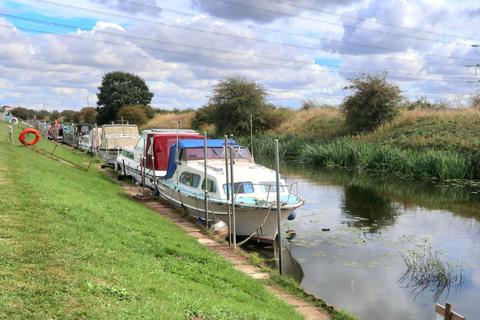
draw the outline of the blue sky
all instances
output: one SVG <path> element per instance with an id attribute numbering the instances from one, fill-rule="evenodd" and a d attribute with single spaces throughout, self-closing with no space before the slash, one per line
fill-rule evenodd
<path id="1" fill-rule="evenodd" d="M 447 101 L 453 105 L 466 105 L 477 86 L 468 82 L 476 79 L 473 69 L 464 66 L 480 62 L 480 54 L 470 46 L 480 41 L 472 25 L 480 25 L 480 4 L 476 1 L 393 0 L 386 2 L 378 0 L 361 1 L 349 0 L 300 0 L 296 2 L 264 0 L 227 1 L 213 0 L 121 0 L 79 0 L 75 2 L 63 0 L 0 0 L 0 68 L 3 76 L 0 80 L 0 104 L 21 105 L 39 109 L 44 105 L 61 109 L 69 108 L 78 109 L 85 105 L 87 96 L 91 104 L 95 103 L 98 84 L 106 72 L 117 70 L 132 72 L 145 78 L 155 96 L 152 105 L 163 108 L 196 108 L 206 104 L 213 85 L 226 76 L 237 74 L 262 83 L 270 94 L 271 103 L 296 108 L 306 99 L 328 104 L 339 104 L 346 93 L 343 89 L 351 78 L 364 73 L 385 73 L 388 80 L 400 86 L 405 97 Z M 62 25 L 82 28 L 69 28 Z"/>

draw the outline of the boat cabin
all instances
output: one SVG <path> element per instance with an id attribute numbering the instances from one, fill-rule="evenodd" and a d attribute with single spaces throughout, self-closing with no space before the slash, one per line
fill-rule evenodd
<path id="1" fill-rule="evenodd" d="M 172 129 L 160 130 L 162 129 L 155 129 L 153 130 L 145 130 L 142 134 L 142 136 L 135 147 L 135 154 L 138 155 L 145 156 L 145 167 L 148 169 L 153 169 L 156 171 L 166 171 L 168 166 L 168 160 L 170 153 L 171 146 L 177 142 L 177 140 L 189 139 L 196 140 L 204 139 L 202 135 L 193 130 L 178 130 L 178 132 Z M 143 154 L 144 147 L 147 150 L 146 155 Z M 140 161 L 140 159 L 135 159 L 136 161 Z"/>

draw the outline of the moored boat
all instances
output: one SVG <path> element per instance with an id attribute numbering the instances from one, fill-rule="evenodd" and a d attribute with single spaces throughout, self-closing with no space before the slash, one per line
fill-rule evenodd
<path id="1" fill-rule="evenodd" d="M 203 139 L 203 137 L 194 130 L 158 129 L 151 129 L 147 130 L 143 130 L 139 140 L 133 148 L 123 149 L 117 157 L 115 166 L 118 176 L 126 176 L 131 177 L 134 182 L 142 183 L 145 176 L 145 186 L 153 189 L 155 185 L 154 181 L 164 177 L 167 172 L 167 168 L 171 145 L 175 144 L 180 139 Z"/>
<path id="2" fill-rule="evenodd" d="M 207 140 L 207 176 L 205 180 L 204 140 L 196 139 L 186 139 L 172 145 L 170 151 L 167 172 L 164 178 L 159 180 L 157 184 L 158 193 L 163 198 L 176 206 L 183 207 L 194 217 L 212 222 L 221 221 L 228 224 L 228 206 L 227 193 L 234 198 L 236 217 L 236 235 L 241 236 L 254 236 L 260 240 L 270 241 L 275 238 L 277 231 L 276 175 L 275 171 L 255 163 L 248 149 L 230 140 L 225 147 L 224 140 L 213 139 Z M 303 199 L 293 189 L 294 185 L 287 186 L 284 179 L 280 179 L 280 196 L 281 216 L 282 220 L 286 219 L 292 211 L 303 205 Z M 225 157 L 226 150 L 230 150 L 233 160 L 234 183 L 227 184 Z M 205 197 L 207 196 L 208 218 L 205 212 Z"/>
<path id="3" fill-rule="evenodd" d="M 98 152 L 108 165 L 114 165 L 117 157 L 123 149 L 132 149 L 137 143 L 140 137 L 137 126 L 130 124 L 112 124 L 110 125 L 103 125 L 100 132 L 100 144 L 95 146 Z"/>

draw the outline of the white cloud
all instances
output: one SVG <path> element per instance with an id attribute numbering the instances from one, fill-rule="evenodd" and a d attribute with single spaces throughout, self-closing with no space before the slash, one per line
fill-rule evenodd
<path id="1" fill-rule="evenodd" d="M 345 93 L 343 89 L 347 79 L 364 71 L 383 70 L 405 89 L 408 96 L 430 95 L 436 99 L 444 98 L 453 99 L 470 91 L 464 80 L 473 76 L 473 70 L 464 67 L 467 61 L 446 59 L 438 56 L 453 56 L 465 59 L 478 59 L 469 44 L 469 37 L 476 38 L 475 30 L 470 26 L 480 22 L 480 16 L 471 18 L 478 5 L 458 7 L 447 1 L 433 3 L 429 0 L 413 2 L 404 0 L 348 2 L 347 6 L 327 8 L 339 14 L 333 15 L 297 8 L 296 17 L 287 19 L 260 19 L 262 24 L 237 22 L 244 19 L 256 20 L 240 12 L 234 21 L 210 17 L 196 7 L 190 7 L 187 0 L 180 2 L 165 1 L 156 5 L 193 13 L 190 17 L 165 11 L 157 12 L 158 18 L 146 20 L 138 17 L 152 16 L 144 9 L 156 4 L 150 0 L 141 8 L 124 6 L 118 1 L 79 1 L 78 6 L 90 6 L 95 13 L 58 7 L 56 11 L 44 8 L 35 13 L 56 17 L 72 18 L 87 17 L 96 21 L 92 29 L 63 34 L 42 34 L 28 33 L 16 28 L 7 20 L 0 18 L 0 23 L 11 27 L 0 27 L 0 71 L 4 80 L 0 83 L 0 104 L 7 104 L 40 107 L 43 103 L 60 108 L 82 107 L 88 97 L 93 101 L 103 75 L 107 72 L 121 70 L 138 74 L 146 80 L 155 95 L 152 105 L 173 108 L 199 107 L 207 102 L 213 83 L 228 75 L 238 74 L 262 83 L 271 94 L 270 100 L 281 105 L 297 106 L 306 98 L 328 103 L 339 103 Z M 389 27 L 384 23 L 441 33 L 446 30 L 465 36 L 456 38 Z M 414 38 L 391 36 L 392 32 L 447 40 L 451 43 L 432 42 Z M 130 20 L 114 14 L 110 16 L 101 15 L 98 11 L 119 12 L 133 16 Z M 344 42 L 391 48 L 387 50 L 348 45 Z M 353 20 L 346 16 L 364 16 L 366 20 Z M 328 42 L 325 38 L 343 42 Z M 381 32 L 372 32 L 364 29 L 374 29 Z M 304 5 L 315 4 L 305 0 Z M 281 30 L 285 32 L 274 32 L 269 29 Z M 450 81 L 456 76 L 460 81 Z M 71 24 L 80 24 L 76 19 Z M 232 36 L 221 36 L 222 32 Z M 408 74 L 403 78 L 394 77 Z"/>

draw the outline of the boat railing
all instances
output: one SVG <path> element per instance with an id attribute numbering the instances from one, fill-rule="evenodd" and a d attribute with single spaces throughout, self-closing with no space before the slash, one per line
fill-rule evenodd
<path id="1" fill-rule="evenodd" d="M 241 187 L 246 185 L 250 186 L 256 187 L 263 187 L 263 190 L 266 190 L 267 195 L 264 201 L 267 203 L 272 203 L 269 201 L 276 201 L 276 199 L 270 200 L 270 194 L 276 195 L 276 191 L 272 191 L 272 189 L 275 190 L 276 186 L 275 184 L 267 183 L 258 183 L 244 182 L 235 183 L 236 187 L 235 191 L 233 195 L 233 202 L 235 203 L 238 195 L 242 195 L 244 193 L 239 193 Z M 298 197 L 298 182 L 294 182 L 288 185 L 286 184 L 279 184 L 280 190 L 287 190 L 288 194 L 286 203 L 288 204 L 292 195 L 292 194 Z"/>

